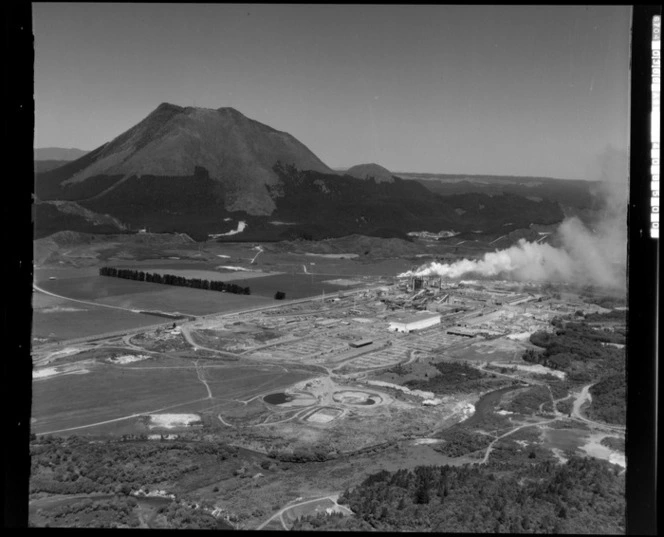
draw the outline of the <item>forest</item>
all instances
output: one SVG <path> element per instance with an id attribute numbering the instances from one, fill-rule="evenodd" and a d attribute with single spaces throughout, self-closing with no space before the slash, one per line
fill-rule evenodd
<path id="1" fill-rule="evenodd" d="M 495 385 L 486 375 L 464 362 L 457 362 L 444 361 L 433 364 L 439 373 L 426 379 L 412 380 L 405 382 L 404 385 L 410 389 L 415 389 L 433 392 L 438 395 L 463 392 L 483 391 L 487 388 Z M 388 371 L 398 374 L 407 374 L 407 369 L 399 365 Z"/>
<path id="2" fill-rule="evenodd" d="M 186 278 L 179 276 L 167 274 L 149 273 L 141 271 L 129 269 L 119 269 L 112 267 L 99 267 L 99 275 L 162 284 L 170 285 L 238 294 L 249 295 L 251 294 L 250 288 L 240 286 L 236 284 L 213 280 L 205 280 L 197 278 Z"/>
<path id="3" fill-rule="evenodd" d="M 625 533 L 625 481 L 620 468 L 596 459 L 573 457 L 564 466 L 548 461 L 527 466 L 523 469 L 507 473 L 480 466 L 420 466 L 413 470 L 383 471 L 370 476 L 358 486 L 341 494 L 339 503 L 346 505 L 356 514 L 351 517 L 321 514 L 297 520 L 292 530 L 413 531 L 531 533 Z"/>
<path id="4" fill-rule="evenodd" d="M 527 350 L 522 357 L 526 361 L 566 372 L 568 381 L 572 384 L 593 382 L 590 392 L 592 399 L 588 412 L 589 417 L 609 423 L 623 425 L 626 421 L 626 364 L 624 348 L 617 348 L 611 344 L 626 344 L 626 332 L 620 329 L 609 331 L 602 329 L 596 329 L 583 322 L 568 322 L 564 324 L 557 320 L 555 333 L 539 331 L 531 335 L 530 342 L 544 349 L 543 351 Z M 597 320 L 604 321 L 616 317 L 611 313 L 606 314 L 595 314 Z"/>
<path id="5" fill-rule="evenodd" d="M 235 456 L 237 449 L 223 444 L 179 442 L 120 441 L 95 443 L 73 436 L 66 439 L 55 437 L 41 437 L 31 442 L 31 473 L 30 490 L 31 494 L 42 492 L 54 494 L 119 493 L 127 494 L 144 486 L 176 481 L 201 469 L 200 460 L 214 461 L 218 467 L 222 462 Z"/>

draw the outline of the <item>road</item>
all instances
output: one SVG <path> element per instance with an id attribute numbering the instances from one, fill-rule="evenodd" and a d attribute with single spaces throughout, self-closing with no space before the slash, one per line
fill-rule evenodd
<path id="1" fill-rule="evenodd" d="M 192 337 L 190 331 L 190 323 L 180 325 L 182 335 L 189 344 L 195 349 L 201 349 L 216 353 L 218 354 L 235 358 L 239 358 L 239 356 L 233 353 L 228 352 L 213 348 L 207 347 L 195 342 Z"/>
<path id="2" fill-rule="evenodd" d="M 282 515 L 289 510 L 300 506 L 321 501 L 327 499 L 331 501 L 342 510 L 346 511 L 348 514 L 352 514 L 352 511 L 346 507 L 338 504 L 337 501 L 340 493 L 336 493 L 336 494 L 315 498 L 290 505 L 283 508 L 273 515 L 267 520 L 256 528 L 256 530 L 261 530 L 277 517 L 286 531 L 290 529 L 286 525 Z"/>
<path id="3" fill-rule="evenodd" d="M 589 391 L 593 384 L 592 383 L 583 387 L 583 389 L 575 395 L 571 419 L 579 420 L 598 428 L 603 428 L 618 432 L 625 433 L 625 428 L 620 426 L 614 426 L 590 420 L 581 415 L 581 408 L 585 402 L 592 400 Z M 536 427 L 557 421 L 566 419 L 565 416 L 556 409 L 556 403 L 574 395 L 572 394 L 560 399 L 554 400 L 552 395 L 554 413 L 557 414 L 555 418 L 550 419 L 534 423 L 523 424 L 515 427 L 509 431 L 494 439 L 487 447 L 484 455 L 479 464 L 486 464 L 494 445 L 502 439 L 524 428 L 531 427 Z"/>
<path id="4" fill-rule="evenodd" d="M 511 430 L 496 438 L 487 446 L 484 457 L 479 462 L 479 464 L 486 464 L 494 445 L 499 441 L 504 438 L 524 428 L 530 427 L 534 427 L 547 424 L 553 422 L 563 419 L 559 417 L 531 424 L 525 424 L 518 426 Z"/>
<path id="5" fill-rule="evenodd" d="M 581 413 L 581 409 L 585 402 L 592 402 L 592 397 L 589 391 L 593 384 L 592 383 L 585 386 L 577 396 L 573 405 L 572 414 L 572 418 L 596 427 L 601 428 L 609 429 L 613 431 L 624 433 L 626 429 L 624 426 L 617 426 L 591 420 L 585 417 Z"/>
<path id="6" fill-rule="evenodd" d="M 42 353 L 72 345 L 101 341 L 113 338 L 118 338 L 160 328 L 171 327 L 175 322 L 183 328 L 191 325 L 196 322 L 209 319 L 226 317 L 240 314 L 255 313 L 287 306 L 320 300 L 319 295 L 300 299 L 278 301 L 274 304 L 222 313 L 215 313 L 197 316 L 190 315 L 194 319 L 187 322 L 177 321 L 159 322 L 154 324 L 128 329 L 104 333 L 78 338 L 47 343 L 41 345 L 33 344 L 33 349 Z M 33 283 L 34 290 L 58 298 L 89 305 L 116 309 L 138 313 L 138 310 L 124 308 L 71 298 L 55 294 L 45 290 Z M 352 290 L 345 290 L 327 295 L 328 299 L 342 294 L 347 296 L 373 290 L 382 286 L 376 285 Z M 49 360 L 48 355 L 47 357 L 34 362 L 37 363 Z M 205 349 L 223 354 L 225 352 L 207 348 Z M 190 342 L 195 348 L 200 346 Z"/>
<path id="7" fill-rule="evenodd" d="M 130 312 L 135 313 L 140 313 L 139 310 L 110 305 L 89 301 L 71 298 L 60 295 L 47 291 L 33 283 L 33 289 L 44 294 L 58 298 L 79 303 L 98 307 L 102 307 L 121 310 Z"/>

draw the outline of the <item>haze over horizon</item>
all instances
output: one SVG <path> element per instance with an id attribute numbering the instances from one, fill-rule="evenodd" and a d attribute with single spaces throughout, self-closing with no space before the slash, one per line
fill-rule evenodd
<path id="1" fill-rule="evenodd" d="M 295 136 L 331 168 L 344 168 L 373 161 L 395 172 L 416 172 L 535 176 L 597 180 L 602 174 L 601 156 L 609 148 L 627 152 L 629 143 L 629 7 L 535 6 L 378 6 L 118 4 L 38 4 L 33 4 L 35 47 L 35 147 L 72 147 L 91 150 L 111 140 L 143 119 L 161 103 L 210 108 L 233 107 L 248 117 Z"/>

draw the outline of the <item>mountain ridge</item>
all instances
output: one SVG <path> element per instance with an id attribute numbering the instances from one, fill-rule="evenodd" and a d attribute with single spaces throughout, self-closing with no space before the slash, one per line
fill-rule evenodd
<path id="1" fill-rule="evenodd" d="M 480 194 L 441 196 L 418 182 L 399 178 L 377 164 L 360 165 L 341 173 L 331 169 L 303 144 L 291 135 L 246 117 L 234 108 L 209 109 L 162 103 L 142 120 L 118 136 L 76 160 L 35 175 L 36 197 L 38 202 L 74 201 L 81 209 L 73 210 L 71 205 L 53 203 L 37 205 L 36 227 L 38 236 L 65 228 L 86 231 L 101 225 L 118 228 L 114 221 L 84 212 L 116 218 L 128 232 L 148 226 L 157 232 L 185 232 L 200 241 L 215 236 L 228 240 L 278 240 L 304 238 L 321 239 L 358 233 L 371 236 L 405 238 L 412 231 L 473 230 L 509 232 L 505 225 L 527 227 L 533 223 L 548 224 L 562 220 L 563 214 L 558 204 L 511 195 L 500 198 Z M 227 237 L 228 232 L 238 227 L 239 222 L 245 222 L 240 233 Z M 271 221 L 292 223 L 287 226 L 274 226 Z"/>

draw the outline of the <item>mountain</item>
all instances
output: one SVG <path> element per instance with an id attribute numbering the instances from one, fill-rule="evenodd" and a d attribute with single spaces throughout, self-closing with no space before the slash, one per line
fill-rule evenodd
<path id="1" fill-rule="evenodd" d="M 361 179 L 368 179 L 373 178 L 377 182 L 393 182 L 393 174 L 385 168 L 375 163 L 371 163 L 369 164 L 362 164 L 354 166 L 346 170 L 345 174 Z"/>
<path id="2" fill-rule="evenodd" d="M 35 175 L 35 235 L 42 237 L 59 230 L 109 233 L 130 232 L 146 227 L 157 233 L 181 232 L 199 241 L 218 236 L 220 240 L 263 241 L 334 238 L 359 233 L 367 236 L 407 238 L 408 231 L 494 232 L 496 237 L 521 227 L 560 222 L 564 215 L 556 203 L 513 195 L 461 194 L 441 197 L 418 182 L 394 177 L 385 181 L 386 169 L 369 164 L 361 179 L 331 170 L 294 137 L 248 118 L 232 108 L 206 109 L 163 104 L 132 128 L 77 160 Z M 368 181 L 366 175 L 381 178 Z"/>
<path id="3" fill-rule="evenodd" d="M 186 183 L 181 180 L 204 172 L 216 184 L 215 197 L 227 211 L 244 211 L 252 215 L 268 215 L 275 210 L 275 202 L 268 194 L 264 186 L 276 184 L 277 177 L 272 168 L 276 161 L 282 161 L 304 169 L 334 173 L 307 148 L 292 136 L 246 117 L 233 108 L 210 109 L 178 106 L 164 102 L 143 120 L 113 140 L 74 162 L 38 176 L 36 186 L 37 195 L 42 199 L 79 199 L 103 197 L 125 182 L 148 177 L 159 178 L 162 187 L 172 181 L 174 186 L 186 188 Z"/>
<path id="4" fill-rule="evenodd" d="M 34 148 L 34 161 L 70 161 L 78 159 L 88 153 L 89 151 L 73 148 L 46 147 L 48 148 Z"/>

